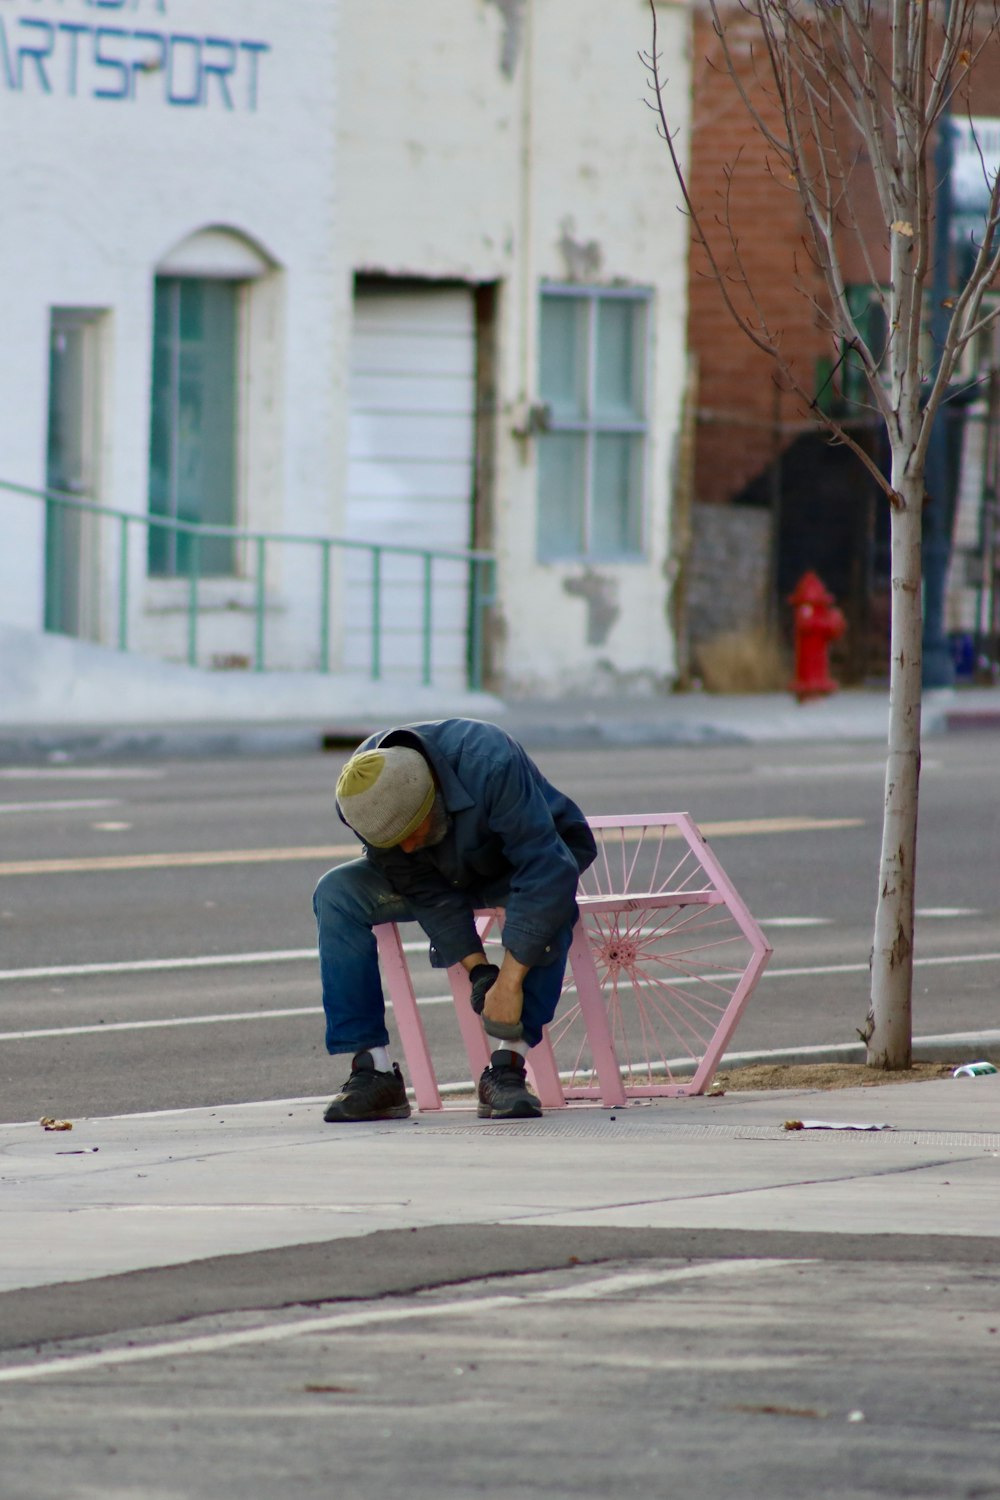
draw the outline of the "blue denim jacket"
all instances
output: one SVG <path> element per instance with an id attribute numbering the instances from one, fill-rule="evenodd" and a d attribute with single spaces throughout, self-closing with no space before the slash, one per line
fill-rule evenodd
<path id="1" fill-rule="evenodd" d="M 579 875 L 597 856 L 594 838 L 579 807 L 549 783 L 521 746 L 496 725 L 471 719 L 451 719 L 399 727 L 370 736 L 358 750 L 401 744 L 418 749 L 429 762 L 450 818 L 450 829 L 440 844 L 409 854 L 365 846 L 365 856 L 380 868 L 395 890 L 406 898 L 443 966 L 455 963 L 482 947 L 473 922 L 473 907 L 502 904 L 505 908 L 503 943 L 518 961 L 530 967 L 549 964 L 555 956 L 551 941 L 558 930 L 577 919 L 575 895 Z"/>

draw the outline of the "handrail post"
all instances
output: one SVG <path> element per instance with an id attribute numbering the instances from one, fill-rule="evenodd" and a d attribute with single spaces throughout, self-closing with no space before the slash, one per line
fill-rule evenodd
<path id="1" fill-rule="evenodd" d="M 200 534 L 196 531 L 188 532 L 190 545 L 189 556 L 188 621 L 188 663 L 192 666 L 197 666 L 198 608 L 198 599 L 200 556 Z"/>
<path id="2" fill-rule="evenodd" d="M 372 633 L 371 676 L 373 680 L 379 680 L 381 676 L 381 572 L 382 550 L 378 545 L 371 548 L 372 556 Z"/>
<path id="3" fill-rule="evenodd" d="M 54 495 L 48 495 L 46 506 L 46 523 L 47 569 L 45 611 L 47 629 L 60 634 L 64 623 L 62 607 L 63 586 L 62 527 L 66 509 Z"/>
<path id="4" fill-rule="evenodd" d="M 469 648 L 468 681 L 471 690 L 479 691 L 481 683 L 482 624 L 480 598 L 480 563 L 478 559 L 471 563 L 470 570 Z"/>
<path id="5" fill-rule="evenodd" d="M 256 578 L 255 601 L 255 654 L 254 669 L 259 672 L 264 670 L 265 633 L 265 558 L 266 538 L 260 534 L 256 540 Z"/>
<path id="6" fill-rule="evenodd" d="M 63 517 L 89 514 L 112 518 L 118 524 L 118 590 L 117 623 L 118 649 L 130 650 L 130 524 L 139 523 L 146 527 L 145 565 L 148 578 L 170 577 L 180 584 L 187 578 L 187 660 L 197 666 L 200 626 L 200 592 L 203 539 L 234 538 L 247 548 L 253 542 L 256 556 L 254 668 L 260 672 L 266 670 L 266 544 L 319 546 L 321 557 L 319 625 L 319 667 L 324 674 L 330 673 L 333 607 L 332 548 L 370 554 L 370 679 L 381 680 L 385 661 L 383 596 L 386 576 L 382 558 L 386 552 L 397 558 L 421 559 L 421 613 L 420 671 L 423 685 L 431 684 L 435 663 L 434 610 L 435 562 L 465 564 L 471 569 L 465 630 L 468 680 L 476 688 L 482 684 L 485 643 L 485 611 L 495 603 L 496 560 L 490 553 L 473 550 L 438 549 L 392 541 L 380 543 L 328 536 L 244 531 L 234 527 L 205 525 L 165 516 L 124 511 L 57 491 L 16 484 L 0 477 L 0 491 L 40 500 L 46 504 L 45 571 L 45 629 L 59 631 L 65 626 L 62 593 L 66 562 L 60 536 Z M 167 558 L 153 557 L 161 530 L 172 540 Z M 410 615 L 398 630 L 413 635 Z M 188 558 L 184 558 L 180 538 L 187 538 Z M 105 539 L 113 551 L 113 544 L 102 529 L 102 557 Z M 113 616 L 101 616 L 113 629 Z M 239 600 L 246 599 L 240 584 Z"/>
<path id="7" fill-rule="evenodd" d="M 428 686 L 431 682 L 432 656 L 432 572 L 433 556 L 430 551 L 425 551 L 423 557 L 423 603 L 422 616 L 423 628 L 422 651 L 422 683 Z"/>
<path id="8" fill-rule="evenodd" d="M 329 673 L 330 621 L 330 570 L 332 543 L 325 539 L 321 544 L 321 604 L 320 627 L 319 668 L 321 673 Z"/>
<path id="9" fill-rule="evenodd" d="M 118 649 L 122 652 L 127 651 L 128 627 L 128 599 L 129 589 L 128 568 L 129 518 L 125 513 L 120 516 L 119 539 L 119 570 Z"/>
<path id="10" fill-rule="evenodd" d="M 483 681 L 484 655 L 486 644 L 485 615 L 487 610 L 495 601 L 494 558 L 490 556 L 479 556 L 472 563 L 474 585 L 472 591 L 470 629 L 470 661 L 469 686 L 475 691 L 481 690 Z"/>

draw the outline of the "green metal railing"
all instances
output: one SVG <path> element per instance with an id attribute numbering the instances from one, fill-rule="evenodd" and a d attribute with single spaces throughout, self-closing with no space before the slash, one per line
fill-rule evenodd
<path id="1" fill-rule="evenodd" d="M 419 559 L 421 606 L 420 680 L 427 686 L 432 682 L 434 570 L 438 562 L 457 562 L 468 566 L 467 661 L 469 687 L 479 689 L 482 684 L 485 611 L 494 603 L 495 558 L 486 551 L 423 548 L 393 543 L 372 543 L 332 537 L 252 531 L 217 525 L 206 525 L 154 515 L 125 512 L 55 490 L 36 489 L 0 479 L 0 491 L 37 499 L 46 504 L 47 522 L 62 515 L 87 514 L 105 518 L 117 529 L 117 648 L 123 652 L 129 650 L 129 568 L 130 528 L 146 527 L 148 558 L 150 534 L 157 528 L 188 538 L 185 573 L 155 576 L 186 578 L 187 661 L 197 665 L 200 614 L 200 552 L 203 539 L 225 538 L 244 547 L 253 555 L 254 671 L 264 671 L 266 638 L 266 582 L 267 548 L 277 546 L 316 548 L 319 560 L 319 620 L 318 671 L 331 672 L 330 645 L 333 596 L 331 574 L 333 553 L 367 553 L 370 558 L 371 616 L 370 678 L 382 678 L 385 586 L 383 562 L 388 556 Z M 64 581 L 60 575 L 64 563 L 58 546 L 46 546 L 46 594 L 58 598 Z"/>

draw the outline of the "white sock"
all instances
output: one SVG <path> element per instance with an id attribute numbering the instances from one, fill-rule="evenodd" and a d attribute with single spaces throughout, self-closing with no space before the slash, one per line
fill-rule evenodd
<path id="1" fill-rule="evenodd" d="M 387 1047 L 371 1047 L 367 1049 L 372 1058 L 375 1069 L 381 1072 L 390 1072 L 392 1067 Z"/>
<path id="2" fill-rule="evenodd" d="M 530 1050 L 530 1046 L 525 1040 L 507 1041 L 495 1038 L 490 1038 L 494 1045 L 494 1050 L 502 1049 L 516 1053 L 522 1057 L 526 1057 Z"/>

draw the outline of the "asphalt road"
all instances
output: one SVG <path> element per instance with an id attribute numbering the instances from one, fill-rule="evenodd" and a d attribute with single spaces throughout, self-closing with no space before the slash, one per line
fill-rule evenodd
<path id="1" fill-rule="evenodd" d="M 669 1496 L 682 1487 L 708 1500 L 740 1494 L 752 1497 L 996 1497 L 998 1424 L 994 1399 L 1000 1305 L 991 1266 L 907 1260 L 905 1250 L 889 1262 L 841 1259 L 831 1247 L 802 1243 L 782 1255 L 750 1252 L 749 1258 L 658 1259 L 476 1282 L 363 1303 L 338 1302 L 286 1309 L 268 1318 L 202 1317 L 178 1327 L 140 1330 L 110 1346 L 81 1345 L 49 1351 L 68 1365 L 0 1386 L 5 1500 L 237 1500 L 327 1496 L 374 1500 L 400 1493 L 422 1500 L 479 1495 L 575 1500 L 582 1496 Z"/>
<path id="2" fill-rule="evenodd" d="M 667 1495 L 683 1486 L 704 1497 L 999 1496 L 995 1395 L 1000 1348 L 995 1238 L 972 1235 L 869 1234 L 444 1224 L 205 1260 L 8 1293 L 0 1305 L 2 1500 L 271 1500 L 271 1496 L 425 1497 Z M 323 1054 L 309 894 L 328 861 L 307 851 L 345 844 L 331 804 L 340 755 L 0 771 L 0 1117 L 7 1121 L 327 1094 L 343 1068 Z M 687 808 L 702 825 L 726 825 L 711 843 L 774 944 L 775 955 L 734 1039 L 739 1048 L 849 1041 L 863 1019 L 882 801 L 880 760 L 872 747 L 542 751 L 540 764 L 591 813 Z M 916 1030 L 934 1032 L 995 1026 L 1000 875 L 995 738 L 958 736 L 926 749 L 918 901 Z M 464 1066 L 443 981 L 412 953 L 438 1074 L 460 1076 Z"/>
<path id="3" fill-rule="evenodd" d="M 345 1064 L 324 1054 L 310 900 L 313 883 L 333 859 L 308 851 L 349 845 L 333 809 L 333 786 L 344 754 L 0 769 L 0 1117 L 8 1121 L 328 1094 L 339 1085 Z M 867 967 L 877 877 L 883 770 L 877 746 L 839 743 L 828 746 L 585 749 L 537 752 L 541 767 L 591 814 L 686 809 L 702 824 L 732 825 L 712 838 L 713 847 L 775 947 L 774 958 L 733 1039 L 739 1050 L 851 1042 L 867 1011 Z M 923 765 L 914 1028 L 917 1035 L 996 1027 L 1000 962 L 1000 763 L 995 735 L 965 733 L 929 742 Z M 413 952 L 418 993 L 440 1079 L 463 1078 L 467 1072 L 443 978 Z M 790 818 L 840 825 L 777 831 Z"/>

